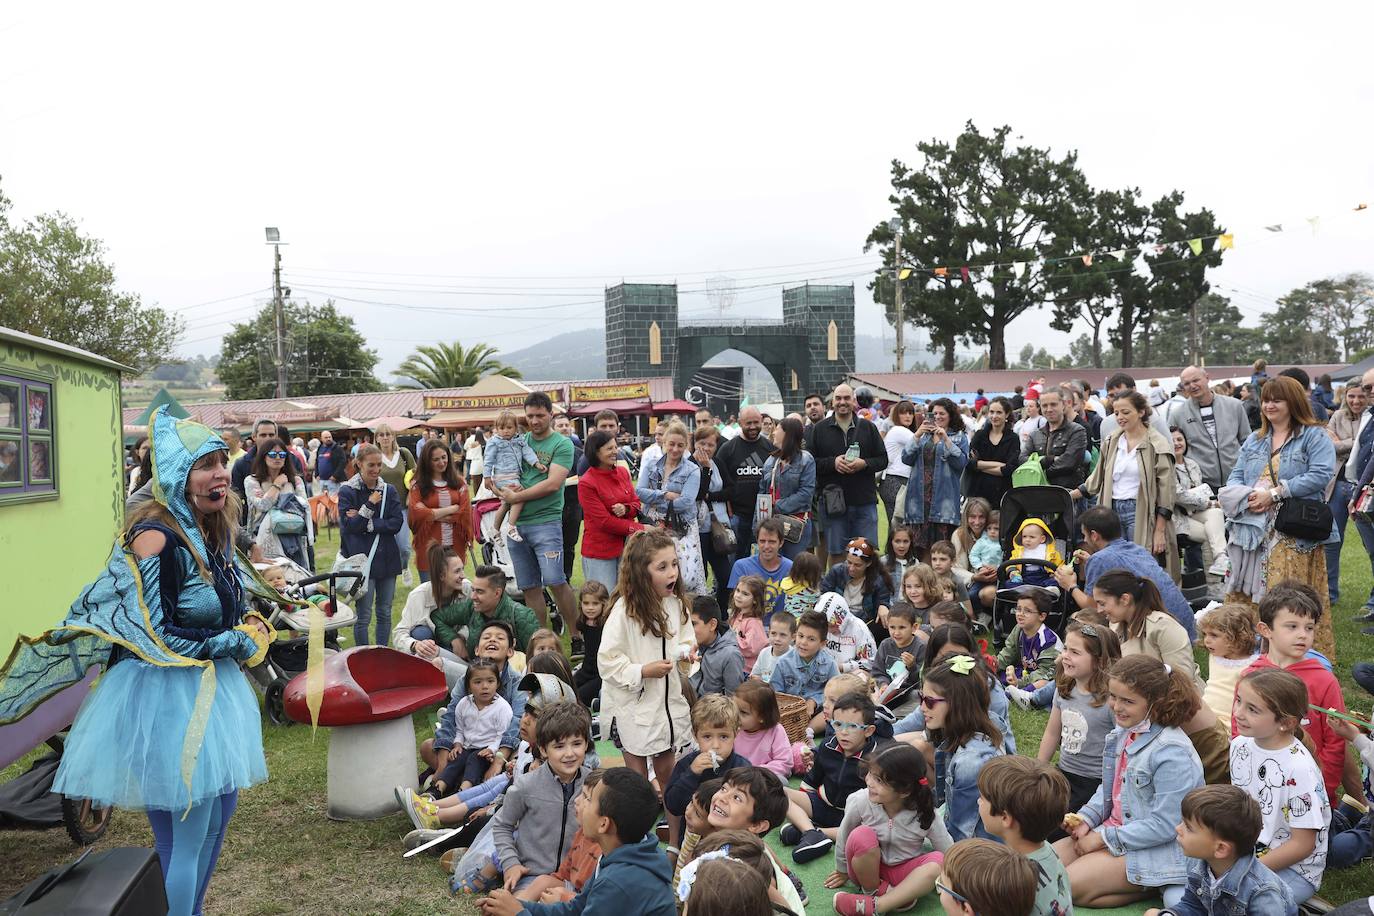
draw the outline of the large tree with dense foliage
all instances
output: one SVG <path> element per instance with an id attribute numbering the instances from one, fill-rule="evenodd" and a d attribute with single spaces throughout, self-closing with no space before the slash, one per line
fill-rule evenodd
<path id="1" fill-rule="evenodd" d="M 1010 126 L 999 127 L 989 136 L 970 122 L 952 145 L 936 139 L 918 144 L 922 160 L 914 169 L 899 160 L 892 161 L 892 203 L 901 222 L 902 266 L 918 268 L 902 286 L 912 322 L 929 330 L 933 348 L 943 348 L 945 369 L 953 369 L 955 340 L 988 346 L 989 368 L 1002 369 L 1008 365 L 1005 338 L 1007 325 L 1030 308 L 1042 305 L 1050 292 L 1045 270 L 1015 271 L 1008 265 L 964 278 L 958 269 L 965 265 L 1031 263 L 1066 254 L 1091 193 L 1072 152 L 1056 158 L 1049 151 L 1013 142 Z M 864 249 L 881 248 L 888 280 L 873 283 L 874 295 L 892 311 L 891 273 L 894 263 L 894 234 L 885 220 L 869 233 Z M 947 268 L 944 277 L 933 273 L 936 266 Z"/>
<path id="2" fill-rule="evenodd" d="M 519 370 L 501 363 L 496 357 L 498 352 L 488 344 L 477 344 L 466 349 L 459 341 L 448 344 L 420 345 L 393 373 L 401 380 L 397 387 L 415 389 L 451 388 L 472 386 L 485 375 L 499 375 L 517 379 L 521 377 Z"/>
<path id="3" fill-rule="evenodd" d="M 287 344 L 286 353 L 288 396 L 295 398 L 324 394 L 341 394 L 381 390 L 384 385 L 372 374 L 379 359 L 376 352 L 367 348 L 365 339 L 357 329 L 352 318 L 337 311 L 330 300 L 323 307 L 313 308 L 307 303 L 289 302 L 284 305 Z M 226 389 L 226 397 L 232 400 L 274 397 L 276 389 L 274 308 L 268 304 L 250 321 L 236 324 L 223 340 L 217 372 Z"/>
<path id="4" fill-rule="evenodd" d="M 8 221 L 10 201 L 0 192 L 0 325 L 75 346 L 141 370 L 169 359 L 183 326 L 181 320 L 158 308 L 144 305 L 137 294 L 118 291 L 113 266 L 107 261 L 104 243 L 81 232 L 74 218 L 62 213 L 42 214 L 15 226 Z"/>

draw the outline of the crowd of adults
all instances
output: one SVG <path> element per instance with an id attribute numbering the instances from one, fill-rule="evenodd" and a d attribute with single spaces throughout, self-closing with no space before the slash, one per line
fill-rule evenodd
<path id="1" fill-rule="evenodd" d="M 1246 385 L 1213 384 L 1202 367 L 1185 368 L 1172 395 L 1155 385 L 1142 392 L 1127 372 L 1114 373 L 1101 393 L 1083 379 L 1050 386 L 1035 378 L 1011 394 L 956 405 L 950 397 L 882 406 L 845 384 L 805 399 L 803 413 L 774 418 L 749 405 L 724 423 L 707 410 L 659 423 L 653 441 L 637 452 L 619 416 L 607 409 L 592 417 L 585 441 L 543 395 L 531 394 L 518 420 L 541 465 L 522 468 L 519 485 L 504 489 L 483 477 L 483 454 L 493 433 L 480 428 L 450 438 L 432 429 L 405 446 L 387 425 L 342 442 L 328 429 L 307 441 L 269 419 L 256 422 L 246 443 L 232 427 L 220 432 L 231 448 L 232 484 L 244 500 L 245 533 L 258 560 L 285 557 L 310 570 L 314 564 L 315 519 L 306 502 L 316 492 L 337 498 L 342 554 L 373 554 L 368 590 L 358 599 L 357 641 L 387 643 L 397 580 L 428 582 L 430 548 L 437 545 L 476 568 L 473 504 L 485 500 L 523 507 L 514 534 L 501 544 L 519 591 L 542 623 L 547 620 L 546 594 L 569 631 L 575 629 L 576 603 L 569 583 L 578 557 L 584 578 L 615 589 L 626 538 L 645 527 L 667 527 L 678 545 L 684 578 L 692 591 L 714 594 L 723 608 L 740 575 L 762 575 L 774 600 L 793 560 L 813 550 L 827 571 L 855 558 L 850 544 L 860 539 L 878 556 L 888 547 L 879 541 L 879 505 L 893 530 L 909 531 L 914 558 L 927 561 L 932 545 L 952 540 L 967 558 L 968 515 L 998 508 L 1021 462 L 1036 454 L 1047 483 L 1069 490 L 1080 513 L 1094 505 L 1112 508 L 1128 541 L 1144 549 L 1175 583 L 1185 571 L 1224 577 L 1230 598 L 1257 601 L 1273 581 L 1299 579 L 1338 599 L 1342 542 L 1352 521 L 1367 554 L 1374 558 L 1374 524 L 1350 513 L 1351 502 L 1374 475 L 1373 372 L 1336 393 L 1325 376 L 1313 386 L 1300 368 L 1269 377 L 1262 360 Z M 1276 528 L 1280 506 L 1296 500 L 1326 503 L 1334 522 L 1326 536 L 1295 537 Z M 148 498 L 151 482 L 145 440 L 130 452 L 130 504 Z M 765 551 L 757 533 L 765 517 L 780 518 L 784 535 Z M 1333 650 L 1327 616 L 1317 648 Z M 1374 623 L 1374 591 L 1362 612 Z"/>

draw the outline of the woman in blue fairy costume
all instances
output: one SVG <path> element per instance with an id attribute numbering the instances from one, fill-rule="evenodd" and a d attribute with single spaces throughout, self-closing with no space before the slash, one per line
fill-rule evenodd
<path id="1" fill-rule="evenodd" d="M 75 718 L 53 791 L 107 805 L 145 809 L 154 833 L 172 914 L 198 914 L 240 790 L 266 779 L 258 701 L 238 665 L 262 657 L 275 634 L 261 617 L 244 613 L 243 593 L 232 555 L 239 508 L 231 490 L 226 444 L 202 424 L 172 418 L 159 408 L 150 422 L 154 498 L 131 512 L 104 573 L 82 591 L 62 624 L 34 639 L 22 638 L 0 674 L 0 724 L 18 720 L 58 689 L 82 677 L 92 664 L 107 669 Z"/>

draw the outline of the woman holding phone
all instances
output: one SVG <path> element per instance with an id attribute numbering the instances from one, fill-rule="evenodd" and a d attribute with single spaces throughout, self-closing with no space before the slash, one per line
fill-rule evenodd
<path id="1" fill-rule="evenodd" d="M 914 550 L 923 562 L 928 562 L 930 546 L 939 541 L 947 540 L 960 520 L 959 508 L 960 496 L 959 479 L 968 461 L 969 445 L 962 416 L 949 398 L 941 398 L 932 402 L 913 439 L 902 451 L 902 461 L 912 467 L 906 490 L 905 522 L 914 532 Z"/>

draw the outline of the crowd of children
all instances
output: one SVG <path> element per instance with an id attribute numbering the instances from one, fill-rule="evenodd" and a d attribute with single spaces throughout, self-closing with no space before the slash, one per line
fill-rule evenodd
<path id="1" fill-rule="evenodd" d="M 425 757 L 433 773 L 422 794 L 397 789 L 417 828 L 486 823 L 454 866 L 454 889 L 485 894 L 483 913 L 789 913 L 802 916 L 807 898 L 799 881 L 762 839 L 775 830 L 796 865 L 834 856 L 826 879 L 836 913 L 900 912 L 935 893 L 948 913 L 1055 914 L 1162 898 L 1161 914 L 1292 914 L 1318 891 L 1325 869 L 1353 864 L 1371 853 L 1369 817 L 1341 797 L 1364 798 L 1358 758 L 1374 763 L 1374 740 L 1350 720 L 1328 661 L 1311 650 L 1322 603 L 1310 589 L 1292 582 L 1274 586 L 1257 608 L 1217 606 L 1199 620 L 1199 641 L 1209 655 L 1205 681 L 1193 659 L 1192 646 L 1148 579 L 1115 570 L 1097 579 L 1098 610 L 1078 610 L 1057 634 L 1048 624 L 1055 597 L 1045 586 L 1016 591 L 1013 628 L 995 657 L 970 610 L 979 584 L 954 579 L 952 543 L 932 545 L 927 564 L 912 556 L 910 531 L 896 528 L 883 563 L 900 586 L 900 599 L 868 619 L 850 595 L 819 592 L 820 565 L 803 552 L 784 581 L 782 608 L 766 600 L 763 580 L 741 576 L 725 613 L 713 597 L 685 595 L 671 537 L 652 529 L 630 537 L 614 593 L 593 582 L 582 588 L 579 624 L 589 653 L 573 672 L 556 636 L 540 631 L 526 645 L 526 675 L 513 671 L 513 634 L 507 624 L 488 624 Z M 1037 756 L 1018 756 L 1009 721 L 1009 699 L 1049 710 Z M 994 511 L 964 536 L 974 571 L 1002 562 Z M 1012 558 L 1056 560 L 1045 525 L 1022 524 Z M 599 698 L 598 737 L 616 742 L 627 766 L 601 769 L 595 759 L 591 707 Z M 804 740 L 783 726 L 784 702 L 806 721 Z M 1023 584 L 1040 581 L 1033 564 L 1022 572 Z"/>

